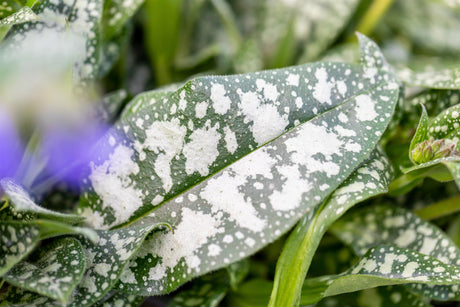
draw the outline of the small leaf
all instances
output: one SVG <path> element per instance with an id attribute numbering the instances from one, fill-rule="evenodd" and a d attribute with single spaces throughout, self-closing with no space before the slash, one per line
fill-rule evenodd
<path id="1" fill-rule="evenodd" d="M 406 248 L 428 256 L 437 260 L 438 263 L 445 264 L 449 264 L 456 267 L 460 266 L 460 251 L 447 235 L 435 226 L 421 219 L 411 212 L 401 208 L 386 205 L 369 207 L 358 210 L 338 221 L 331 229 L 334 234 L 347 244 L 351 246 L 357 255 L 361 256 L 368 251 L 369 248 L 379 245 L 394 244 L 401 248 Z M 438 287 L 434 288 L 418 286 L 410 286 L 413 290 L 431 298 L 441 300 L 451 299 L 453 297 L 459 297 L 460 291 L 459 287 Z"/>
<path id="2" fill-rule="evenodd" d="M 41 249 L 42 251 L 35 256 L 38 260 L 32 263 L 23 261 L 14 266 L 3 278 L 10 284 L 60 301 L 64 303 L 68 300 L 74 289 L 80 281 L 85 270 L 85 258 L 83 248 L 78 240 L 71 238 L 64 238 L 52 242 Z"/>
<path id="3" fill-rule="evenodd" d="M 453 265 L 449 265 L 438 260 L 412 250 L 390 246 L 379 246 L 371 249 L 359 260 L 357 264 L 344 273 L 333 276 L 329 276 L 307 279 L 302 292 L 302 304 L 311 304 L 319 301 L 324 297 L 331 296 L 381 286 L 414 283 L 422 283 L 432 285 L 453 285 L 453 288 L 460 283 L 460 268 Z M 449 293 L 449 296 L 444 299 L 460 299 L 459 294 Z M 443 293 L 436 298 L 441 297 L 448 293 Z M 417 287 L 415 284 L 413 288 Z"/>
<path id="4" fill-rule="evenodd" d="M 9 198 L 11 204 L 15 212 L 35 214 L 39 217 L 47 219 L 50 219 L 72 224 L 80 222 L 85 218 L 78 215 L 70 214 L 65 214 L 50 210 L 49 210 L 38 205 L 34 202 L 29 194 L 20 186 L 13 181 L 9 179 L 0 179 L 0 185 L 3 189 L 5 193 Z"/>
<path id="5" fill-rule="evenodd" d="M 3 26 L 9 26 L 17 24 L 24 23 L 30 21 L 34 21 L 39 19 L 37 15 L 28 7 L 22 7 L 22 8 L 5 18 L 1 19 L 0 20 L 0 27 Z"/>
<path id="6" fill-rule="evenodd" d="M 40 231 L 40 239 L 45 239 L 54 237 L 58 236 L 74 234 L 82 235 L 94 242 L 97 242 L 98 238 L 97 233 L 93 229 L 81 227 L 71 226 L 67 224 L 61 222 L 57 222 L 50 220 L 43 220 L 35 219 L 37 220 L 30 221 L 29 224 L 34 225 L 38 227 Z"/>
<path id="7" fill-rule="evenodd" d="M 411 141 L 409 149 L 409 155 L 410 159 L 414 162 L 413 159 L 412 154 L 413 156 L 413 150 L 415 149 L 416 145 L 428 139 L 427 135 L 428 133 L 428 125 L 429 121 L 427 113 L 425 108 L 422 104 L 422 114 L 416 131 Z"/>
<path id="8" fill-rule="evenodd" d="M 127 22 L 134 14 L 142 4 L 146 0 L 112 0 L 110 1 L 105 1 L 104 5 L 103 14 L 103 22 L 104 40 L 110 40 L 115 35 L 120 33 Z"/>
<path id="9" fill-rule="evenodd" d="M 25 223 L 9 221 L 0 221 L 0 240 L 1 244 L 0 249 L 0 276 L 2 276 L 16 264 L 29 254 L 33 250 L 40 240 L 40 233 L 39 228 L 34 225 L 30 225 Z"/>

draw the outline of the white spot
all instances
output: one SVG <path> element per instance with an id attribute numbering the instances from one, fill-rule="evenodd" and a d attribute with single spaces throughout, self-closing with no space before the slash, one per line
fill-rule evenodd
<path id="1" fill-rule="evenodd" d="M 163 184 L 163 188 L 168 193 L 173 184 L 171 176 L 171 162 L 174 157 L 175 156 L 180 153 L 183 146 L 185 136 L 187 129 L 185 126 L 181 126 L 179 121 L 176 117 L 169 121 L 158 121 L 153 123 L 146 131 L 146 137 L 143 148 L 153 151 L 156 154 L 158 154 L 154 164 L 154 171 L 160 178 Z"/>
<path id="2" fill-rule="evenodd" d="M 214 244 L 210 244 L 208 247 L 208 256 L 218 256 L 221 252 L 222 250 L 218 245 Z"/>
<path id="3" fill-rule="evenodd" d="M 202 102 L 196 103 L 195 108 L 195 116 L 200 119 L 201 118 L 203 118 L 206 114 L 208 106 L 208 103 L 204 101 L 205 102 Z"/>
<path id="4" fill-rule="evenodd" d="M 111 265 L 106 263 L 100 263 L 95 265 L 94 270 L 96 273 L 104 277 L 107 277 L 109 272 L 111 268 Z"/>
<path id="5" fill-rule="evenodd" d="M 316 70 L 315 75 L 315 76 L 318 81 L 316 85 L 315 86 L 313 93 L 313 97 L 318 101 L 322 103 L 327 103 L 330 105 L 332 104 L 331 97 L 332 84 L 327 81 L 328 79 L 328 74 L 325 68 L 321 67 Z"/>
<path id="6" fill-rule="evenodd" d="M 264 99 L 267 99 L 273 101 L 271 102 L 275 102 L 279 95 L 276 85 L 269 83 L 262 79 L 256 79 L 256 84 L 258 91 L 263 91 Z"/>
<path id="7" fill-rule="evenodd" d="M 406 278 L 412 277 L 415 272 L 415 271 L 419 266 L 419 264 L 415 262 L 412 261 L 412 262 L 407 263 L 404 268 L 404 271 L 402 272 L 402 276 Z"/>
<path id="8" fill-rule="evenodd" d="M 337 81 L 336 83 L 337 89 L 341 96 L 344 96 L 345 95 L 347 91 L 347 87 L 344 81 Z"/>
<path id="9" fill-rule="evenodd" d="M 135 189 L 135 183 L 129 176 L 139 173 L 139 166 L 131 159 L 134 154 L 134 150 L 121 144 L 116 147 L 114 151 L 102 165 L 96 165 L 92 162 L 90 166 L 92 171 L 89 177 L 94 190 L 102 200 L 102 209 L 110 207 L 116 220 L 109 225 L 103 225 L 103 219 L 95 219 L 89 220 L 86 222 L 93 222 L 92 226 L 97 229 L 108 228 L 113 225 L 119 224 L 128 220 L 137 209 L 142 206 L 142 191 Z"/>
<path id="10" fill-rule="evenodd" d="M 275 190 L 269 197 L 271 205 L 275 210 L 279 210 L 286 211 L 291 210 L 297 208 L 301 204 L 302 198 L 303 193 L 308 192 L 312 187 L 312 183 L 308 180 L 300 178 L 301 176 L 298 165 L 285 165 L 277 167 L 277 169 L 282 176 L 287 179 L 283 186 L 283 189 L 280 191 Z"/>
<path id="11" fill-rule="evenodd" d="M 243 93 L 239 92 L 241 102 L 239 105 L 245 117 L 245 122 L 254 122 L 251 128 L 255 141 L 260 145 L 261 145 L 279 136 L 284 130 L 289 123 L 287 114 L 280 115 L 276 107 L 271 104 L 262 104 L 256 93 L 252 92 Z"/>
<path id="12" fill-rule="evenodd" d="M 423 240 L 423 244 L 420 250 L 420 253 L 427 255 L 430 255 L 433 250 L 435 249 L 436 245 L 438 242 L 437 238 L 432 239 L 434 238 L 425 237 Z"/>
<path id="13" fill-rule="evenodd" d="M 224 132 L 225 136 L 224 138 L 226 145 L 226 149 L 233 155 L 238 147 L 238 143 L 237 142 L 235 133 L 227 126 L 224 128 Z"/>
<path id="14" fill-rule="evenodd" d="M 208 214 L 198 211 L 194 211 L 188 208 L 182 208 L 181 214 L 182 219 L 175 229 L 174 233 L 170 232 L 153 237 L 144 243 L 143 250 L 147 250 L 150 253 L 156 253 L 161 259 L 159 264 L 149 270 L 149 280 L 158 280 L 166 277 L 166 270 L 174 268 L 183 258 L 188 267 L 197 269 L 200 264 L 200 260 L 195 254 L 202 246 L 207 244 L 209 239 L 217 234 L 220 221 Z"/>
<path id="15" fill-rule="evenodd" d="M 231 101 L 229 97 L 226 96 L 226 92 L 225 87 L 221 84 L 214 83 L 211 87 L 211 95 L 210 97 L 213 102 L 212 106 L 217 114 L 224 115 L 229 110 L 231 105 Z"/>
<path id="16" fill-rule="evenodd" d="M 400 235 L 394 242 L 399 247 L 405 247 L 409 245 L 414 242 L 417 236 L 416 237 L 416 232 L 412 229 L 405 229 Z"/>
<path id="17" fill-rule="evenodd" d="M 299 75 L 297 74 L 289 74 L 286 80 L 288 85 L 294 86 L 298 86 L 299 84 Z"/>
<path id="18" fill-rule="evenodd" d="M 190 175 L 197 171 L 203 176 L 208 175 L 210 165 L 215 161 L 219 154 L 217 146 L 221 136 L 217 131 L 218 127 L 217 123 L 213 128 L 205 127 L 197 129 L 190 135 L 191 141 L 184 146 L 183 153 L 186 159 L 185 167 L 186 173 Z"/>
<path id="19" fill-rule="evenodd" d="M 357 110 L 356 108 L 356 117 L 361 121 L 371 121 L 375 119 L 378 115 L 375 110 L 375 102 L 367 95 L 360 95 L 355 98 Z"/>

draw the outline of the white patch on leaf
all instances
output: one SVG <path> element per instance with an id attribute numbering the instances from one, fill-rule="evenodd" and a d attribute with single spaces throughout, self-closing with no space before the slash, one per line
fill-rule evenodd
<path id="1" fill-rule="evenodd" d="M 355 98 L 356 104 L 356 117 L 361 121 L 371 121 L 375 119 L 378 115 L 375 110 L 375 102 L 367 95 L 362 94 L 364 95 L 360 95 Z"/>
<path id="2" fill-rule="evenodd" d="M 219 126 L 217 123 L 214 127 L 207 126 L 202 128 L 196 129 L 190 136 L 191 141 L 184 146 L 183 153 L 186 159 L 185 168 L 187 174 L 190 175 L 197 171 L 200 175 L 205 176 L 209 174 L 209 166 L 215 161 L 219 154 L 217 146 L 221 137 L 220 133 L 216 132 Z"/>
<path id="3" fill-rule="evenodd" d="M 137 163 L 132 160 L 134 154 L 134 150 L 128 147 L 122 145 L 118 145 L 108 159 L 101 165 L 96 165 L 92 162 L 90 166 L 92 171 L 89 177 L 94 190 L 102 200 L 102 209 L 107 208 L 112 208 L 115 220 L 111 225 L 100 225 L 100 219 L 90 219 L 86 221 L 95 223 L 93 228 L 108 228 L 112 225 L 119 224 L 128 220 L 133 213 L 142 205 L 142 199 L 143 195 L 141 191 L 135 188 L 135 183 L 129 176 L 139 173 L 139 167 Z"/>
<path id="4" fill-rule="evenodd" d="M 284 130 L 289 123 L 287 115 L 281 115 L 273 104 L 262 104 L 256 92 L 250 92 L 244 93 L 240 91 L 239 92 L 241 102 L 239 105 L 245 117 L 245 122 L 253 122 L 251 129 L 255 140 L 258 145 L 261 145 L 279 136 Z"/>
<path id="5" fill-rule="evenodd" d="M 322 103 L 326 103 L 330 105 L 332 104 L 331 97 L 331 92 L 333 87 L 332 83 L 328 82 L 328 74 L 325 68 L 321 67 L 316 70 L 315 75 L 316 78 L 318 82 L 316 84 L 314 88 L 313 95 L 314 98 L 318 101 Z"/>
<path id="6" fill-rule="evenodd" d="M 230 109 L 231 105 L 231 101 L 229 97 L 227 97 L 225 88 L 222 84 L 214 83 L 211 87 L 211 93 L 210 97 L 213 103 L 212 105 L 214 109 L 217 114 L 224 115 Z"/>

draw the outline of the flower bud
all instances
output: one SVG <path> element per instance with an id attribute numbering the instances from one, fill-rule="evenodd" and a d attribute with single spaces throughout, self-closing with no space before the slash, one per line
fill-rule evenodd
<path id="1" fill-rule="evenodd" d="M 458 156 L 459 153 L 456 149 L 456 143 L 451 140 L 447 139 L 439 139 L 435 140 L 431 138 L 417 144 L 416 144 L 415 148 L 411 151 L 410 156 L 412 160 L 415 164 L 420 164 L 428 162 L 437 159 L 452 156 Z"/>

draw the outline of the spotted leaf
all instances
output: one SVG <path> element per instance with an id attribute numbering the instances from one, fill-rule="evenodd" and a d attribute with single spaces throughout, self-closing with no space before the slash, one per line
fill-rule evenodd
<path id="1" fill-rule="evenodd" d="M 16 214 L 19 213 L 33 214 L 40 218 L 50 219 L 67 223 L 74 224 L 82 221 L 84 218 L 80 216 L 72 214 L 65 214 L 47 209 L 40 206 L 36 204 L 26 190 L 20 186 L 9 179 L 3 179 L 0 181 L 0 185 L 3 189 L 5 193 L 8 197 L 13 210 Z"/>
<path id="2" fill-rule="evenodd" d="M 33 250 L 40 240 L 40 232 L 37 226 L 27 224 L 19 222 L 7 221 L 0 221 L 0 239 L 1 243 L 0 252 L 0 276 L 2 276 L 16 264 L 29 254 Z"/>
<path id="3" fill-rule="evenodd" d="M 460 69 L 456 67 L 450 63 L 444 67 L 439 68 L 435 69 L 431 68 L 426 68 L 423 70 L 413 70 L 409 68 L 405 68 L 398 71 L 398 78 L 406 84 L 412 86 L 417 86 L 436 89 L 460 89 Z"/>
<path id="4" fill-rule="evenodd" d="M 60 41 L 67 40 L 72 45 L 75 58 L 75 76 L 81 80 L 92 79 L 97 75 L 98 71 L 100 43 L 100 35 L 99 31 L 103 5 L 102 1 L 91 0 L 71 1 L 57 0 L 59 1 L 44 0 L 34 7 L 33 10 L 39 20 L 29 22 L 13 27 L 4 42 L 2 52 L 6 54 L 14 52 L 24 46 L 24 42 L 40 38 L 54 41 L 48 43 L 59 45 Z"/>
<path id="5" fill-rule="evenodd" d="M 297 226 L 289 237 L 277 263 L 274 286 L 270 299 L 270 306 L 295 306 L 301 294 L 303 281 L 304 281 L 312 259 L 323 235 L 333 223 L 355 204 L 376 195 L 386 192 L 392 173 L 390 163 L 380 149 L 374 151 L 369 159 L 349 176 L 338 189 L 316 210 L 302 218 Z"/>
<path id="6" fill-rule="evenodd" d="M 110 0 L 104 2 L 103 18 L 103 22 L 104 36 L 106 40 L 110 39 L 116 34 L 118 34 L 126 23 L 134 14 L 142 4 L 145 0 Z"/>
<path id="7" fill-rule="evenodd" d="M 3 26 L 9 26 L 26 22 L 30 21 L 34 21 L 38 20 L 38 16 L 28 7 L 22 7 L 22 8 L 5 18 L 1 19 L 0 20 L 0 27 Z"/>
<path id="8" fill-rule="evenodd" d="M 415 289 L 419 284 L 438 285 L 443 285 L 447 288 L 452 284 L 451 288 L 457 291 L 460 283 L 460 267 L 443 263 L 436 259 L 414 251 L 410 249 L 401 248 L 392 246 L 379 246 L 370 249 L 354 266 L 347 271 L 339 275 L 319 277 L 306 280 L 304 289 L 309 289 L 302 292 L 303 296 L 302 299 L 303 303 L 310 304 L 314 303 L 325 297 L 381 286 L 413 283 Z M 452 291 L 449 296 L 449 299 L 458 298 Z M 432 292 L 434 295 L 435 291 L 433 288 Z M 447 293 L 442 293 L 439 297 Z"/>
<path id="9" fill-rule="evenodd" d="M 302 53 L 301 62 L 309 62 L 316 59 L 334 40 L 346 24 L 358 5 L 359 1 L 353 0 L 342 1 L 339 3 L 329 0 L 313 1 L 282 1 L 271 0 L 267 1 L 263 1 L 264 14 L 262 14 L 262 30 L 259 35 L 263 46 L 262 50 L 271 61 L 268 65 L 280 67 L 292 62 L 297 50 Z"/>
<path id="10" fill-rule="evenodd" d="M 71 238 L 64 238 L 53 242 L 41 248 L 41 252 L 34 256 L 38 260 L 34 263 L 22 261 L 15 266 L 2 278 L 10 284 L 54 299 L 64 303 L 68 300 L 74 289 L 80 281 L 85 270 L 85 258 L 83 248 L 78 240 Z"/>
<path id="11" fill-rule="evenodd" d="M 14 0 L 3 0 L 0 4 L 0 20 L 5 18 L 13 14 L 17 11 L 21 9 L 21 7 L 25 5 L 27 1 L 21 0 L 18 1 Z"/>
<path id="12" fill-rule="evenodd" d="M 460 265 L 460 251 L 447 235 L 435 226 L 421 219 L 411 212 L 401 208 L 385 205 L 369 207 L 356 211 L 337 222 L 331 229 L 336 236 L 352 247 L 356 254 L 360 256 L 364 255 L 370 248 L 378 245 L 393 244 L 401 248 L 412 250 L 427 256 L 426 265 L 437 265 L 444 266 L 449 265 L 457 270 Z M 434 299 L 442 300 L 460 298 L 460 288 L 456 286 L 440 286 L 434 287 L 418 285 L 414 285 L 410 288 Z M 448 267 L 434 270 L 436 272 L 442 273 Z M 424 263 L 423 261 L 418 264 L 419 269 L 423 269 Z M 444 277 L 449 280 L 449 275 L 445 273 Z M 457 272 L 456 278 L 460 277 Z"/>
<path id="13" fill-rule="evenodd" d="M 197 78 L 170 95 L 166 94 L 152 103 L 146 98 L 142 104 L 135 100 L 136 110 L 124 113 L 115 131 L 107 136 L 101 145 L 110 147 L 113 152 L 108 161 L 94 161 L 88 179 L 89 191 L 81 201 L 80 211 L 90 225 L 97 228 L 107 228 L 126 223 L 133 223 L 145 216 L 155 222 L 166 221 L 173 226 L 174 232 L 156 233 L 145 242 L 128 269 L 133 278 L 119 285 L 138 295 L 150 295 L 168 292 L 194 277 L 237 261 L 256 251 L 289 230 L 300 218 L 319 204 L 333 191 L 369 156 L 390 120 L 399 92 L 399 86 L 373 43 L 362 37 L 363 52 L 367 53 L 364 65 L 321 63 L 245 75 Z"/>
<path id="14" fill-rule="evenodd" d="M 107 297 L 96 304 L 95 306 L 100 307 L 113 307 L 111 306 L 135 307 L 140 306 L 145 299 L 144 297 L 141 297 L 128 294 L 121 291 L 117 292 L 113 291 Z"/>

